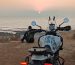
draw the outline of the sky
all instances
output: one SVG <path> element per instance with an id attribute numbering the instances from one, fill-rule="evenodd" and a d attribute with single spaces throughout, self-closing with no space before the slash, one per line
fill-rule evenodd
<path id="1" fill-rule="evenodd" d="M 53 16 L 51 15 L 62 16 L 70 16 L 68 17 L 72 16 L 70 17 L 75 17 L 75 13 L 74 15 L 75 11 L 75 0 L 0 0 L 0 17 L 14 16 L 18 17 L 25 16 L 34 16 L 35 17 L 36 16 L 41 17 L 45 17 L 50 15 Z"/>
<path id="2" fill-rule="evenodd" d="M 31 24 L 31 21 L 36 19 L 39 23 L 40 21 L 40 23 L 43 27 L 46 23 L 47 20 L 48 22 L 48 17 L 51 16 L 51 17 L 56 16 L 57 18 L 57 22 L 63 22 L 61 21 L 65 16 L 66 18 L 67 16 L 70 20 L 69 24 L 71 24 L 71 25 L 75 30 L 75 0 L 0 0 L 0 27 L 13 27 L 11 28 L 16 27 L 16 28 L 19 27 L 23 27 L 27 26 L 26 27 Z M 42 23 L 41 21 L 43 21 L 43 25 Z M 58 19 L 62 19 L 60 20 Z"/>

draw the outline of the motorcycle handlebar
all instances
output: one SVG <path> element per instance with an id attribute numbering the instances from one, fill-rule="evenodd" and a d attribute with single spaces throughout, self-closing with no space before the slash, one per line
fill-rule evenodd
<path id="1" fill-rule="evenodd" d="M 57 30 L 63 31 L 67 31 L 71 30 L 71 26 L 66 26 L 64 27 L 57 27 Z"/>
<path id="2" fill-rule="evenodd" d="M 59 30 L 60 31 L 67 31 L 71 30 L 71 26 L 67 26 L 63 27 L 57 27 L 57 29 L 55 29 L 55 32 Z M 47 32 L 47 30 L 39 29 L 33 29 L 33 30 L 35 33 L 40 32 Z"/>

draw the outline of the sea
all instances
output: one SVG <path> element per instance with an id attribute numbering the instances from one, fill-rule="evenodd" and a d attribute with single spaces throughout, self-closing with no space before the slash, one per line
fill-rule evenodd
<path id="1" fill-rule="evenodd" d="M 28 26 L 30 26 L 32 21 L 36 21 L 36 24 L 41 26 L 43 29 L 47 29 L 49 25 L 50 22 L 51 24 L 52 20 L 49 21 L 47 17 L 46 18 L 44 17 L 39 17 L 41 18 L 37 17 L 0 17 L 0 30 L 8 30 L 13 29 L 11 30 L 23 29 L 23 30 L 28 28 Z M 73 31 L 75 28 L 75 18 L 69 18 L 69 22 L 67 23 L 65 23 L 61 26 L 65 26 L 70 25 L 72 28 Z M 57 17 L 55 21 L 56 22 L 56 26 L 60 26 L 58 25 L 62 23 L 64 18 L 60 17 Z M 39 28 L 37 26 L 33 26 L 33 28 Z M 48 22 L 49 22 L 49 23 L 48 24 Z"/>

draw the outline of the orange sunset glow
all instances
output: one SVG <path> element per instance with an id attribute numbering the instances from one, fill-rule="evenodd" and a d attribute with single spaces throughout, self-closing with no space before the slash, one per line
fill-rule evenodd
<path id="1" fill-rule="evenodd" d="M 31 9 L 39 12 L 39 13 L 45 10 L 52 9 L 50 10 L 55 9 L 61 9 L 64 8 L 64 9 L 68 8 L 66 9 L 75 8 L 75 0 L 0 0 L 0 9 L 17 9 L 22 10 L 20 9 L 25 10 L 30 10 Z"/>

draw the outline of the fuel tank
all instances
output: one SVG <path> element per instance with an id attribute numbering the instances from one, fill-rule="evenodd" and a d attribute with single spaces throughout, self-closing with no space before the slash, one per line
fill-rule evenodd
<path id="1" fill-rule="evenodd" d="M 62 45 L 61 38 L 60 36 L 49 35 L 45 35 L 41 37 L 40 38 L 39 43 L 40 47 L 43 47 L 48 46 L 50 48 L 50 52 L 55 53 L 58 49 L 59 51 L 59 49 L 61 46 Z"/>

